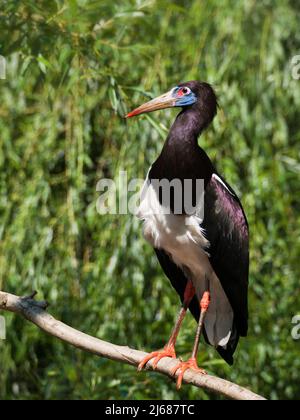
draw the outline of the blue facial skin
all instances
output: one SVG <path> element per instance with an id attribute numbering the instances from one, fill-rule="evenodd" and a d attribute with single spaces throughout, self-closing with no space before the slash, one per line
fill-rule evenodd
<path id="1" fill-rule="evenodd" d="M 176 98 L 176 102 L 175 106 L 177 107 L 181 107 L 188 106 L 194 104 L 197 100 L 197 98 L 195 94 L 191 91 L 190 93 L 182 96 L 183 97 Z M 172 94 L 175 98 L 177 93 L 181 88 L 182 90 L 182 87 L 181 87 L 175 87 L 173 90 Z"/>

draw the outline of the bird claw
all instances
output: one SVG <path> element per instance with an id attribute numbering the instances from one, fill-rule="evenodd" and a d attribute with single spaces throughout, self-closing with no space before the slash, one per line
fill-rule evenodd
<path id="1" fill-rule="evenodd" d="M 153 361 L 152 367 L 154 371 L 157 367 L 157 365 L 160 360 L 165 357 L 176 358 L 176 356 L 175 349 L 173 345 L 165 345 L 164 349 L 152 352 L 149 354 L 139 363 L 138 367 L 138 371 L 141 371 L 145 366 L 151 359 L 155 359 Z"/>
<path id="2" fill-rule="evenodd" d="M 182 361 L 175 366 L 171 371 L 171 375 L 174 376 L 178 373 L 176 387 L 179 390 L 181 387 L 184 374 L 186 370 L 191 369 L 197 373 L 199 373 L 205 375 L 207 374 L 206 371 L 198 367 L 197 362 L 195 358 L 190 358 L 188 361 L 184 362 Z"/>

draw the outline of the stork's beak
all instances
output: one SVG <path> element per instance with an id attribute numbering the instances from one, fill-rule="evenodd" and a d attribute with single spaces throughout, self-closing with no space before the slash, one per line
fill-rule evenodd
<path id="1" fill-rule="evenodd" d="M 131 112 L 126 115 L 126 118 L 128 118 L 145 113 L 148 113 L 157 110 L 173 107 L 176 105 L 176 99 L 173 95 L 172 90 L 140 106 Z"/>

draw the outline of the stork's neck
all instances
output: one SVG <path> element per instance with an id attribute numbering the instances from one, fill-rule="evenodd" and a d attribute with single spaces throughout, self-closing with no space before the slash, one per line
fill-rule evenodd
<path id="1" fill-rule="evenodd" d="M 181 142 L 182 140 L 186 142 L 193 143 L 197 145 L 197 139 L 200 134 L 209 123 L 201 115 L 196 109 L 192 108 L 188 108 L 182 110 L 177 116 L 172 126 L 167 140 L 175 141 L 177 140 Z"/>
<path id="2" fill-rule="evenodd" d="M 161 154 L 157 160 L 153 165 L 150 174 L 150 178 L 163 179 L 161 178 L 172 179 L 176 178 L 181 179 L 204 179 L 207 184 L 214 170 L 213 166 L 205 152 L 198 145 L 197 138 L 203 130 L 209 123 L 202 118 L 194 108 L 189 108 L 182 111 L 177 117 L 172 127 L 162 150 Z"/>

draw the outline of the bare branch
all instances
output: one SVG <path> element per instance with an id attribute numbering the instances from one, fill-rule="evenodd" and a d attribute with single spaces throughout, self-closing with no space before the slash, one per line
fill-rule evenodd
<path id="1" fill-rule="evenodd" d="M 57 320 L 44 310 L 48 307 L 47 302 L 39 302 L 34 300 L 35 293 L 27 297 L 20 297 L 0 291 L 0 310 L 10 311 L 22 315 L 24 318 L 33 323 L 45 332 L 75 347 L 90 353 L 113 360 L 137 366 L 141 361 L 145 357 L 146 353 L 124 346 L 116 345 L 93 337 L 76 330 Z M 223 379 L 214 376 L 197 374 L 192 371 L 186 371 L 183 382 L 187 383 L 214 393 L 236 400 L 264 400 L 264 398 L 244 388 Z M 158 364 L 156 371 L 171 377 L 170 370 L 180 361 L 177 359 L 164 358 Z M 152 367 L 151 361 L 147 363 L 147 368 Z"/>

